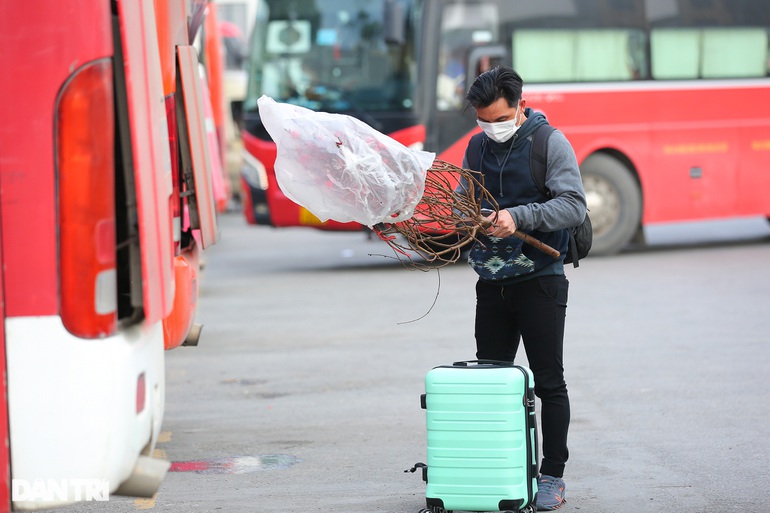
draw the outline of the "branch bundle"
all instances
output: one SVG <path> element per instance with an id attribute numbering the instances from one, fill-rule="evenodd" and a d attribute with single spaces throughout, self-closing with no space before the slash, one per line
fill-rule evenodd
<path id="1" fill-rule="evenodd" d="M 490 223 L 482 212 L 482 204 L 490 205 L 495 215 L 499 212 L 499 207 L 493 196 L 485 189 L 482 175 L 475 171 L 461 168 L 441 160 L 435 160 L 427 171 L 424 195 L 418 204 L 412 217 L 404 221 L 392 224 L 380 223 L 374 227 L 374 232 L 397 253 L 411 260 L 410 253 L 416 253 L 433 265 L 425 267 L 441 267 L 458 261 L 465 246 L 478 240 L 478 234 L 486 231 Z M 560 254 L 540 241 L 520 231 L 516 231 L 515 236 L 556 258 Z M 412 261 L 414 267 L 422 267 Z M 403 236 L 403 243 L 397 235 Z"/>

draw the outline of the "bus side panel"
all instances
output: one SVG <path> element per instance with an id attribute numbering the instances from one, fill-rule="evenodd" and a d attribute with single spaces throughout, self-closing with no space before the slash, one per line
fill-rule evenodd
<path id="1" fill-rule="evenodd" d="M 58 296 L 55 183 L 53 124 L 55 105 L 58 92 L 71 73 L 86 62 L 111 55 L 112 47 L 109 19 L 109 3 L 100 1 L 77 3 L 48 0 L 35 3 L 35 17 L 30 18 L 28 6 L 23 2 L 0 2 L 0 59 L 6 72 L 0 74 L 0 140 L 14 142 L 3 145 L 0 154 L 0 183 L 2 187 L 4 215 L 0 229 L 6 252 L 4 256 L 6 269 L 5 284 L 6 316 L 49 315 L 58 313 Z M 24 239 L 25 244 L 12 243 Z"/>
<path id="2" fill-rule="evenodd" d="M 448 162 L 457 166 L 462 166 L 463 161 L 468 144 L 473 135 L 480 132 L 480 129 L 476 129 L 468 132 L 437 155 L 438 159 Z"/>
<path id="3" fill-rule="evenodd" d="M 651 130 L 650 162 L 639 172 L 648 177 L 649 194 L 645 196 L 645 223 L 766 215 L 770 208 L 766 192 L 770 186 L 770 177 L 761 171 L 768 168 L 767 160 L 770 155 L 770 95 L 765 87 L 757 87 L 736 80 L 656 89 L 638 95 L 640 107 L 650 114 Z M 720 107 L 725 98 L 731 98 L 730 102 Z M 758 101 L 764 95 L 768 101 Z"/>
<path id="4" fill-rule="evenodd" d="M 148 323 L 160 320 L 171 312 L 173 303 L 174 283 L 172 225 L 169 202 L 172 192 L 171 159 L 168 141 L 169 137 L 166 116 L 155 15 L 151 2 L 119 2 L 119 14 L 125 58 L 126 80 L 139 214 L 139 229 L 142 254 L 142 283 L 157 285 L 144 287 L 144 302 L 145 316 Z"/>
<path id="5" fill-rule="evenodd" d="M 744 95 L 740 94 L 735 94 L 729 108 L 737 106 L 742 111 L 747 111 L 751 113 L 740 125 L 737 137 L 739 160 L 739 173 L 737 182 L 738 196 L 737 214 L 746 216 L 762 214 L 770 218 L 770 154 L 770 87 L 756 88 L 749 94 Z M 742 117 L 744 112 L 740 112 L 737 116 Z"/>
<path id="6" fill-rule="evenodd" d="M 737 128 L 738 120 L 732 116 L 729 108 L 719 109 L 721 93 L 716 89 L 705 88 L 647 92 L 641 105 L 647 105 L 651 123 L 652 163 L 645 171 L 650 175 L 651 188 L 649 196 L 655 198 L 655 202 L 649 201 L 645 222 L 668 221 L 680 221 L 731 216 L 735 214 L 737 203 L 736 177 L 738 173 Z"/>
<path id="7" fill-rule="evenodd" d="M 647 121 L 639 123 L 624 123 L 623 118 L 627 110 L 628 96 L 605 93 L 600 95 L 577 91 L 563 92 L 557 89 L 550 91 L 535 85 L 530 87 L 525 86 L 523 95 L 532 109 L 543 113 L 551 124 L 564 133 L 574 149 L 578 162 L 582 164 L 584 160 L 594 152 L 608 150 L 624 155 L 631 163 L 630 173 L 638 173 L 642 191 L 648 188 L 648 176 L 640 172 L 650 167 L 652 160 L 650 153 L 650 127 Z M 584 118 L 571 105 L 579 104 L 583 107 L 580 112 L 590 112 L 598 107 L 603 113 L 602 117 Z M 607 130 L 607 126 L 612 126 L 613 130 Z M 648 207 L 645 196 L 645 208 Z"/>
<path id="8" fill-rule="evenodd" d="M 33 510 L 75 502 L 84 489 L 81 479 L 102 479 L 108 481 L 111 494 L 133 473 L 139 455 L 146 447 L 150 452 L 159 433 L 164 411 L 165 375 L 162 327 L 160 322 L 151 325 L 135 324 L 114 335 L 95 340 L 77 338 L 66 331 L 58 316 L 8 318 L 6 328 L 7 344 L 12 471 L 13 478 L 30 483 L 40 479 L 52 479 L 68 485 L 65 496 L 43 494 L 27 489 L 25 498 L 14 502 L 14 510 Z"/>
<path id="9" fill-rule="evenodd" d="M 642 224 L 762 214 L 768 210 L 767 202 L 760 191 L 767 189 L 767 179 L 756 172 L 768 150 L 762 153 L 763 140 L 768 141 L 767 128 L 770 117 L 756 101 L 750 102 L 753 107 L 731 105 L 722 109 L 703 109 L 702 105 L 718 105 L 723 96 L 757 98 L 758 92 L 737 85 L 730 95 L 730 88 L 724 84 L 690 86 L 682 84 L 671 83 L 645 89 L 636 85 L 599 92 L 579 89 L 533 86 L 524 90 L 528 105 L 545 113 L 551 123 L 564 132 L 574 147 L 579 163 L 598 149 L 616 151 L 631 161 L 640 181 L 644 203 Z M 601 117 L 584 118 L 584 112 L 603 112 Z M 753 144 L 759 151 L 747 152 L 743 144 Z M 574 104 L 581 105 L 580 110 L 568 108 Z"/>
<path id="10" fill-rule="evenodd" d="M 4 285 L 4 268 L 2 238 L 0 233 L 0 513 L 8 513 L 10 509 L 10 467 L 8 414 L 7 385 L 6 342 L 5 336 Z M 2 220 L 2 208 L 0 204 L 0 220 Z"/>

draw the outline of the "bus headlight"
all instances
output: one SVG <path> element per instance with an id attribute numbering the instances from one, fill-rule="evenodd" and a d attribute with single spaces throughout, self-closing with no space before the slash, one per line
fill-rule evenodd
<path id="1" fill-rule="evenodd" d="M 241 169 L 241 174 L 248 184 L 255 189 L 267 190 L 268 186 L 267 174 L 265 166 L 248 152 L 244 150 L 242 154 L 243 158 Z"/>

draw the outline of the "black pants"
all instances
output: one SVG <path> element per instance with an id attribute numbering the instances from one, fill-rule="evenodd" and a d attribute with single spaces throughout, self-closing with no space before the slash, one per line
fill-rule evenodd
<path id="1" fill-rule="evenodd" d="M 567 437 L 570 418 L 570 407 L 563 367 L 563 341 L 568 290 L 568 279 L 563 275 L 553 275 L 529 279 L 512 285 L 501 286 L 481 281 L 476 284 L 477 300 L 475 334 L 477 346 L 477 358 L 513 361 L 522 338 L 527 358 L 535 379 L 535 392 L 541 401 L 541 417 L 543 456 L 540 473 L 556 477 L 562 477 L 568 456 Z"/>

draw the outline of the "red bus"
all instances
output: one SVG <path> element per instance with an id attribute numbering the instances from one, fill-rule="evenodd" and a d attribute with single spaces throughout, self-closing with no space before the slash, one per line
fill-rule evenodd
<path id="1" fill-rule="evenodd" d="M 151 496 L 160 484 L 169 463 L 152 458 L 164 413 L 164 350 L 197 342 L 198 330 L 194 323 L 200 250 L 216 242 L 218 234 L 212 188 L 211 148 L 207 137 L 197 53 L 191 45 L 203 17 L 207 1 L 159 0 L 152 2 L 83 0 L 76 3 L 40 0 L 32 11 L 24 1 L 0 2 L 0 58 L 5 70 L 0 79 L 0 374 L 0 512 L 46 508 L 88 498 L 94 485 L 104 485 L 103 493 Z"/>
<path id="2" fill-rule="evenodd" d="M 272 167 L 276 151 L 260 122 L 255 100 L 263 93 L 281 102 L 356 116 L 405 144 L 436 152 L 439 158 L 459 165 L 469 137 L 478 131 L 472 111 L 464 109 L 463 94 L 476 74 L 498 64 L 509 64 L 523 75 L 528 106 L 540 111 L 571 140 L 580 163 L 594 231 L 593 254 L 609 254 L 623 249 L 646 225 L 676 221 L 770 215 L 770 80 L 768 74 L 770 3 L 759 0 L 541 0 L 333 0 L 311 4 L 262 0 L 257 18 L 258 36 L 252 39 L 250 83 L 244 109 L 243 139 L 247 151 L 243 167 L 244 211 L 249 222 L 277 226 L 309 225 L 324 229 L 361 229 L 354 224 L 320 223 L 304 209 L 288 201 L 277 186 Z"/>

